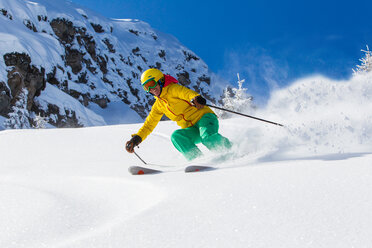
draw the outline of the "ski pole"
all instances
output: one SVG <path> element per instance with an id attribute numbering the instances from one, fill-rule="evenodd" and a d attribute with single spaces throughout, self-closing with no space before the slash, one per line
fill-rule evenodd
<path id="1" fill-rule="evenodd" d="M 138 159 L 142 161 L 146 166 L 148 164 L 134 151 L 133 151 L 135 155 L 136 155 Z"/>
<path id="2" fill-rule="evenodd" d="M 221 110 L 225 111 L 239 115 L 254 119 L 265 122 L 276 125 L 283 127 L 283 125 L 278 123 L 274 122 L 259 118 L 252 116 L 237 112 L 230 110 L 215 106 L 207 104 L 206 105 L 206 106 Z"/>
<path id="3" fill-rule="evenodd" d="M 147 164 L 134 150 L 134 146 L 133 148 L 133 152 L 137 157 L 138 159 L 142 161 L 146 166 Z M 126 148 L 127 150 L 131 148 L 131 144 L 129 142 L 126 144 Z M 137 147 L 139 148 L 138 144 Z"/>

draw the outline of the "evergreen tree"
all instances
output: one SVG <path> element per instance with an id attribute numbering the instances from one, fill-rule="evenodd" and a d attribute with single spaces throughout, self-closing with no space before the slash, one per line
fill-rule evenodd
<path id="1" fill-rule="evenodd" d="M 27 89 L 23 89 L 21 93 L 17 96 L 18 100 L 12 108 L 12 111 L 8 114 L 9 118 L 8 119 L 4 121 L 4 127 L 10 129 L 23 129 L 30 128 L 29 113 L 27 109 L 27 97 L 28 93 Z"/>
<path id="2" fill-rule="evenodd" d="M 360 58 L 361 64 L 362 65 L 357 65 L 355 71 L 353 68 L 353 71 L 354 75 L 368 72 L 372 71 L 372 53 L 369 49 L 368 45 L 366 46 L 367 50 L 360 50 L 363 51 L 365 53 L 365 57 L 361 59 Z"/>
<path id="3" fill-rule="evenodd" d="M 247 93 L 247 89 L 243 88 L 243 84 L 245 81 L 245 79 L 241 80 L 239 74 L 240 73 L 237 74 L 238 80 L 238 88 L 227 87 L 223 92 L 222 101 L 223 108 L 238 112 L 244 112 L 255 107 L 252 106 L 253 97 L 248 95 Z M 227 118 L 231 116 L 231 114 L 223 111 L 224 112 L 219 112 L 220 117 L 225 118 Z"/>
<path id="4" fill-rule="evenodd" d="M 47 122 L 45 117 L 43 117 L 39 114 L 35 116 L 33 120 L 33 127 L 36 129 L 45 129 L 46 127 Z"/>

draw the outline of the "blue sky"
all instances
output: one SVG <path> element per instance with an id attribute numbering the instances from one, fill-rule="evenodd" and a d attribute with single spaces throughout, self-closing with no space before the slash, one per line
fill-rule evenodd
<path id="1" fill-rule="evenodd" d="M 266 97 L 270 89 L 286 85 L 295 79 L 306 75 L 319 73 L 337 79 L 346 78 L 350 76 L 354 67 L 363 54 L 360 50 L 369 44 L 372 48 L 372 22 L 370 16 L 372 1 L 363 0 L 349 1 L 329 1 L 325 0 L 299 1 L 256 0 L 250 1 L 236 0 L 222 1 L 200 0 L 151 0 L 71 0 L 73 2 L 89 8 L 107 17 L 139 19 L 148 23 L 154 28 L 173 35 L 205 61 L 211 70 L 232 82 L 236 81 L 236 73 L 240 73 L 241 77 L 246 79 L 248 89 L 252 94 Z"/>

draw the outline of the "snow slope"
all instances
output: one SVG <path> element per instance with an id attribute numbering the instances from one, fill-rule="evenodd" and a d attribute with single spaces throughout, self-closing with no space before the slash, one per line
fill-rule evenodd
<path id="1" fill-rule="evenodd" d="M 370 247 L 372 243 L 372 175 L 371 86 L 370 75 L 363 75 L 344 82 L 335 82 L 322 77 L 314 77 L 298 81 L 289 87 L 273 93 L 267 108 L 253 114 L 287 125 L 283 128 L 243 118 L 221 120 L 220 132 L 232 140 L 235 159 L 223 161 L 220 156 L 205 151 L 206 157 L 197 162 L 218 165 L 220 170 L 193 174 L 186 174 L 181 171 L 145 176 L 132 176 L 127 171 L 129 166 L 142 164 L 135 156 L 124 151 L 124 143 L 142 124 L 133 124 L 75 129 L 23 130 L 9 130 L 0 132 L 0 247 L 36 247 L 212 247 Z M 186 161 L 172 147 L 169 137 L 177 127 L 171 122 L 161 122 L 154 132 L 137 150 L 145 161 L 158 164 L 172 165 L 181 170 Z"/>

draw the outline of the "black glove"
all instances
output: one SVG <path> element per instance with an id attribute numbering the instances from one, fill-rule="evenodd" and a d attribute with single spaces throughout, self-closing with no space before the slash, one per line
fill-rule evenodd
<path id="1" fill-rule="evenodd" d="M 136 135 L 134 135 L 126 144 L 126 148 L 127 152 L 132 153 L 134 152 L 134 147 L 139 145 L 142 141 L 142 138 L 140 136 Z"/>
<path id="2" fill-rule="evenodd" d="M 197 96 L 191 100 L 192 104 L 197 108 L 199 109 L 203 108 L 206 104 L 206 99 L 199 95 L 200 96 Z"/>

